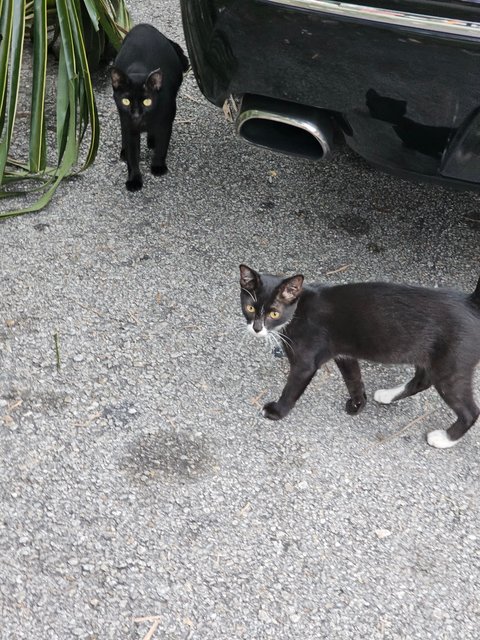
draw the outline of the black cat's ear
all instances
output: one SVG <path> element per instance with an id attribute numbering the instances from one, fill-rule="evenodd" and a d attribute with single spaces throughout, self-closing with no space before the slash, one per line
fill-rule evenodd
<path id="1" fill-rule="evenodd" d="M 259 279 L 259 275 L 252 269 L 247 266 L 242 264 L 240 267 L 240 282 L 241 288 L 248 290 L 248 291 L 256 289 L 258 287 Z"/>
<path id="2" fill-rule="evenodd" d="M 111 72 L 111 76 L 112 86 L 114 90 L 118 89 L 118 88 L 127 84 L 127 78 L 123 71 L 122 71 L 116 67 L 112 67 Z"/>
<path id="3" fill-rule="evenodd" d="M 292 303 L 301 295 L 304 278 L 304 275 L 295 275 L 295 276 L 288 278 L 281 283 L 277 296 L 279 300 L 288 304 Z"/>
<path id="4" fill-rule="evenodd" d="M 158 91 L 162 87 L 163 81 L 163 74 L 160 68 L 151 72 L 147 78 L 145 84 L 146 88 L 154 91 Z"/>

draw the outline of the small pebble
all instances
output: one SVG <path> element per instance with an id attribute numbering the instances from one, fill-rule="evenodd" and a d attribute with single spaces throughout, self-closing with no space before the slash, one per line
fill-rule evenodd
<path id="1" fill-rule="evenodd" d="M 380 539 L 383 539 L 391 535 L 391 531 L 390 531 L 386 529 L 378 529 L 375 531 L 375 535 Z"/>

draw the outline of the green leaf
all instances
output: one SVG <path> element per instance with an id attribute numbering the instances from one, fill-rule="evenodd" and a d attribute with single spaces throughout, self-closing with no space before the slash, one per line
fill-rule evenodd
<path id="1" fill-rule="evenodd" d="M 99 17 L 98 2 L 93 2 L 90 0 L 83 0 L 83 4 L 90 18 L 91 23 L 94 27 L 98 33 L 99 27 Z"/>
<path id="2" fill-rule="evenodd" d="M 7 31 L 2 32 L 5 38 L 8 32 L 6 42 L 2 44 L 1 49 L 9 47 L 11 53 L 4 52 L 7 57 L 3 69 L 0 65 L 0 70 L 9 76 L 4 78 L 1 113 L 2 117 L 2 139 L 0 143 L 0 181 L 3 176 L 10 146 L 15 119 L 19 88 L 20 70 L 22 58 L 25 27 L 25 0 L 15 0 L 12 7 L 11 0 L 2 4 L 2 17 L 1 24 L 3 29 L 4 22 L 3 9 L 7 9 L 6 24 Z"/>
<path id="3" fill-rule="evenodd" d="M 123 2 L 118 3 L 118 10 L 112 3 L 107 0 L 84 0 L 85 5 L 92 4 L 98 5 L 99 13 L 99 21 L 106 34 L 108 39 L 118 51 L 125 35 L 131 28 L 131 23 L 129 15 Z"/>
<path id="4" fill-rule="evenodd" d="M 0 32 L 3 36 L 2 43 L 0 47 L 0 135 L 3 135 L 5 117 L 8 79 L 8 69 L 12 30 L 13 12 L 13 0 L 3 0 L 1 9 L 0 24 Z"/>
<path id="5" fill-rule="evenodd" d="M 64 62 L 66 67 L 67 77 L 69 81 L 75 79 L 77 75 L 76 61 L 75 56 L 72 30 L 70 20 L 67 4 L 65 0 L 57 0 L 57 13 L 61 36 L 61 50 L 63 50 L 64 56 Z"/>
<path id="6" fill-rule="evenodd" d="M 69 81 L 65 59 L 64 48 L 61 46 L 59 54 L 57 82 L 56 122 L 57 142 L 57 158 L 59 164 L 64 152 L 67 138 L 67 134 L 68 128 L 66 124 L 68 120 L 70 104 L 69 105 L 68 91 Z"/>
<path id="7" fill-rule="evenodd" d="M 82 28 L 80 17 L 73 3 L 68 5 L 69 10 L 76 56 L 78 61 L 79 76 L 80 82 L 80 97 L 85 99 L 80 101 L 80 122 L 84 119 L 88 119 L 91 131 L 90 142 L 89 148 L 82 169 L 87 168 L 93 161 L 97 153 L 99 141 L 99 122 L 95 99 L 84 42 L 81 36 Z M 79 142 L 81 142 L 84 134 L 80 127 L 79 136 Z M 86 95 L 81 96 L 84 90 Z M 57 0 L 57 2 L 64 0 Z"/>
<path id="8" fill-rule="evenodd" d="M 32 98 L 29 154 L 31 171 L 36 172 L 44 170 L 46 162 L 45 104 L 46 75 L 47 67 L 47 0 L 35 0 L 34 5 L 33 42 L 34 46 L 33 55 L 33 77 Z"/>
<path id="9" fill-rule="evenodd" d="M 60 183 L 71 170 L 77 159 L 76 128 L 76 118 L 74 110 L 70 109 L 70 114 L 68 123 L 67 138 L 65 149 L 58 171 L 55 177 L 49 185 L 49 187 L 37 201 L 31 205 L 19 210 L 0 213 L 0 219 L 38 211 L 45 207 L 51 199 Z M 68 90 L 68 100 L 70 104 L 74 103 L 76 98 L 75 81 L 70 80 Z"/>

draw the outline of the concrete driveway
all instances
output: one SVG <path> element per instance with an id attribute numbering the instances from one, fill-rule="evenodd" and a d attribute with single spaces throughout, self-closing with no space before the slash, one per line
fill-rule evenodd
<path id="1" fill-rule="evenodd" d="M 124 190 L 125 168 L 119 156 L 119 128 L 106 70 L 95 80 L 103 134 L 98 160 L 90 171 L 62 186 L 46 211 L 0 224 L 1 266 L 0 299 L 0 639 L 5 640 L 120 640 L 245 640 L 476 639 L 480 638 L 479 425 L 453 450 L 433 450 L 424 442 L 427 431 L 450 424 L 453 416 L 432 390 L 388 408 L 372 401 L 374 389 L 406 381 L 407 367 L 363 366 L 370 401 L 362 415 L 352 419 L 344 413 L 345 387 L 333 365 L 319 373 L 289 418 L 275 424 L 260 416 L 262 402 L 276 398 L 283 385 L 287 364 L 271 355 L 262 341 L 247 338 L 239 305 L 238 264 L 332 282 L 381 279 L 473 290 L 479 273 L 480 196 L 411 183 L 378 172 L 347 151 L 339 151 L 329 164 L 308 164 L 256 149 L 237 139 L 222 113 L 204 100 L 190 74 L 182 89 L 166 178 L 154 178 L 145 171 L 144 190 L 133 195 Z M 133 20 L 152 22 L 172 38 L 183 42 L 179 6 L 175 0 L 132 2 Z"/>

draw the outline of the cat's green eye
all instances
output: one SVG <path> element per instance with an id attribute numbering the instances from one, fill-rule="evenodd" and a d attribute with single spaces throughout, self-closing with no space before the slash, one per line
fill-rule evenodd
<path id="1" fill-rule="evenodd" d="M 252 313 L 256 312 L 255 311 L 255 310 L 254 306 L 250 305 L 246 305 L 246 308 L 247 312 Z"/>
<path id="2" fill-rule="evenodd" d="M 280 315 L 280 312 L 276 311 L 271 311 L 270 310 L 269 315 L 272 319 L 278 319 Z"/>
<path id="3" fill-rule="evenodd" d="M 146 107 L 148 107 L 152 105 L 152 99 L 148 98 L 147 98 L 143 100 L 143 105 Z"/>
<path id="4" fill-rule="evenodd" d="M 122 98 L 122 100 L 121 101 L 124 106 L 129 106 L 130 104 L 130 100 L 127 98 Z"/>

